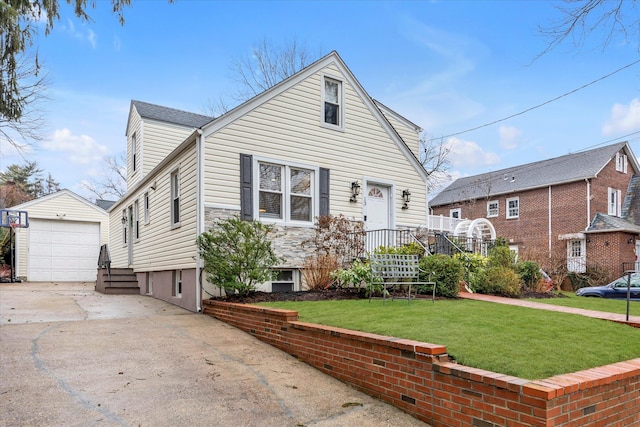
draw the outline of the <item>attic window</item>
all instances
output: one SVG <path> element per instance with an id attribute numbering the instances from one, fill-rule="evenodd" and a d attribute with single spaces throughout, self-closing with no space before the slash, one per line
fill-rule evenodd
<path id="1" fill-rule="evenodd" d="M 617 152 L 616 155 L 616 171 L 622 172 L 626 174 L 627 172 L 627 168 L 628 160 L 626 155 L 619 152 Z"/>
<path id="2" fill-rule="evenodd" d="M 324 77 L 323 82 L 323 108 L 322 112 L 324 125 L 341 129 L 343 128 L 343 109 L 343 85 L 341 81 L 332 78 Z"/>

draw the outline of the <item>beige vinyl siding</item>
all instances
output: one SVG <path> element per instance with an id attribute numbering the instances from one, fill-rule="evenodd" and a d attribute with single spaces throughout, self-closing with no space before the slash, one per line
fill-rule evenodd
<path id="1" fill-rule="evenodd" d="M 239 153 L 258 155 L 280 160 L 307 164 L 331 169 L 330 205 L 332 214 L 342 213 L 347 216 L 362 219 L 362 194 L 356 203 L 349 203 L 350 183 L 356 179 L 362 185 L 363 177 L 395 183 L 395 200 L 396 224 L 420 225 L 425 223 L 426 203 L 425 184 L 401 151 L 346 80 L 342 80 L 345 85 L 344 116 L 344 132 L 325 128 L 321 124 L 321 91 L 322 73 L 319 72 L 252 111 L 215 134 L 208 137 L 205 144 L 205 200 L 208 205 L 240 205 L 239 174 Z M 402 210 L 401 192 L 407 187 L 413 192 L 409 210 Z M 333 67 L 323 70 L 327 76 L 340 78 L 339 70 Z"/>
<path id="2" fill-rule="evenodd" d="M 143 172 L 145 176 L 154 168 L 189 136 L 193 132 L 193 128 L 149 120 L 144 120 L 144 138 L 143 153 L 144 157 Z"/>
<path id="3" fill-rule="evenodd" d="M 28 259 L 28 229 L 16 229 L 15 239 L 16 255 L 16 277 L 27 277 Z"/>
<path id="4" fill-rule="evenodd" d="M 129 123 L 127 139 L 127 188 L 132 188 L 136 182 L 140 180 L 142 168 L 140 167 L 142 159 L 141 156 L 141 148 L 144 137 L 142 122 L 140 117 L 135 108 L 133 108 L 129 118 Z M 132 148 L 132 138 L 134 134 L 136 135 L 137 155 L 137 166 L 136 171 L 134 174 L 132 159 L 133 155 Z"/>
<path id="5" fill-rule="evenodd" d="M 69 221 L 94 222 L 101 223 L 100 237 L 102 242 L 108 242 L 107 213 L 96 206 L 95 207 L 76 198 L 66 193 L 59 193 L 47 198 L 36 201 L 23 210 L 27 210 L 30 219 L 49 219 L 61 221 Z M 61 218 L 57 214 L 65 214 Z"/>
<path id="6" fill-rule="evenodd" d="M 108 219 L 108 214 L 98 207 L 71 194 L 64 189 L 63 191 L 49 195 L 37 200 L 26 203 L 26 206 L 16 206 L 15 209 L 28 211 L 29 219 L 40 219 L 60 221 L 75 221 L 100 223 L 100 234 L 101 244 L 105 243 L 109 240 Z M 16 268 L 18 276 L 27 277 L 27 271 L 29 228 L 17 230 L 16 234 L 17 262 Z"/>
<path id="7" fill-rule="evenodd" d="M 195 268 L 196 210 L 196 144 L 192 143 L 170 163 L 155 174 L 156 190 L 149 187 L 142 187 L 111 210 L 110 221 L 113 227 L 109 243 L 113 267 L 128 267 L 128 247 L 123 244 L 121 219 L 123 210 L 133 205 L 136 199 L 139 205 L 140 237 L 133 244 L 133 267 L 136 272 Z M 171 228 L 171 203 L 170 174 L 179 168 L 180 180 L 180 227 Z M 150 222 L 144 225 L 144 193 L 148 191 L 150 200 Z"/>
<path id="8" fill-rule="evenodd" d="M 391 114 L 386 114 L 383 110 L 382 112 L 385 116 L 416 157 L 418 159 L 420 159 L 419 134 L 413 127 L 410 127 L 398 120 Z"/>

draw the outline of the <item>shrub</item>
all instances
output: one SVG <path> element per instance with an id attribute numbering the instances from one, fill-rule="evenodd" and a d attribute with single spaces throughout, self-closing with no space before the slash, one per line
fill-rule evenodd
<path id="1" fill-rule="evenodd" d="M 339 265 L 337 259 L 334 255 L 324 254 L 315 254 L 306 258 L 303 264 L 302 274 L 306 284 L 309 289 L 317 290 L 318 289 L 326 289 L 333 282 L 332 273 L 339 268 Z"/>
<path id="2" fill-rule="evenodd" d="M 357 258 L 348 269 L 340 269 L 331 273 L 331 277 L 336 281 L 339 287 L 356 287 L 360 288 L 365 287 L 369 292 L 369 285 L 372 279 L 372 273 L 368 261 L 363 261 Z M 374 292 L 375 293 L 380 291 L 382 282 L 380 277 L 373 278 Z"/>
<path id="3" fill-rule="evenodd" d="M 272 268 L 281 260 L 274 254 L 268 234 L 272 231 L 272 226 L 256 221 L 243 221 L 237 215 L 229 218 L 216 220 L 210 230 L 199 235 L 196 242 L 201 257 L 204 261 L 204 268 L 209 282 L 223 288 L 236 290 L 240 295 L 247 295 L 255 290 L 258 284 L 272 280 L 273 274 Z"/>
<path id="4" fill-rule="evenodd" d="M 437 254 L 424 257 L 420 260 L 420 270 L 421 268 L 420 281 L 432 281 L 436 282 L 436 295 L 444 297 L 457 297 L 459 290 L 460 282 L 463 278 L 463 265 L 458 259 L 442 254 Z"/>
<path id="5" fill-rule="evenodd" d="M 323 254 L 335 256 L 339 265 L 349 264 L 354 258 L 364 254 L 365 242 L 364 222 L 360 221 L 354 221 L 347 218 L 341 214 L 337 216 L 327 215 L 317 217 L 314 229 L 314 236 L 311 238 L 302 242 L 303 246 L 307 245 L 315 247 L 318 254 Z"/>
<path id="6" fill-rule="evenodd" d="M 423 256 L 425 253 L 425 249 L 421 245 L 416 242 L 411 242 L 401 246 L 394 246 L 396 247 L 388 246 L 381 246 L 373 251 L 378 254 L 386 254 L 409 255 L 414 255 Z"/>
<path id="7" fill-rule="evenodd" d="M 525 288 L 529 290 L 534 291 L 538 290 L 538 285 L 542 278 L 542 274 L 539 266 L 536 262 L 532 261 L 524 261 L 517 264 L 517 271 L 522 281 Z"/>
<path id="8" fill-rule="evenodd" d="M 515 253 L 506 246 L 494 246 L 489 252 L 487 266 L 490 267 L 494 267 L 515 268 Z"/>
<path id="9" fill-rule="evenodd" d="M 493 266 L 480 271 L 476 276 L 476 280 L 473 286 L 475 291 L 479 293 L 486 294 L 509 297 L 519 297 L 521 294 L 521 283 L 519 275 L 511 268 L 499 266 Z"/>

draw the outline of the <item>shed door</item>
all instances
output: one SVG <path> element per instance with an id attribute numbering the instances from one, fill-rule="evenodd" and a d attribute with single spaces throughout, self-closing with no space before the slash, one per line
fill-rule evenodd
<path id="1" fill-rule="evenodd" d="M 97 263 L 100 246 L 100 223 L 78 222 L 59 220 L 45 220 L 29 219 L 28 267 L 27 278 L 30 281 L 95 281 L 97 274 Z"/>

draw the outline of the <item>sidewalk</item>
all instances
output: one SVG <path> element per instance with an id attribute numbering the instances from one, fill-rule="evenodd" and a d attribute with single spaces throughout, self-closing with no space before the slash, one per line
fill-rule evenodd
<path id="1" fill-rule="evenodd" d="M 640 328 L 640 316 L 629 316 L 629 321 L 626 320 L 626 314 L 617 314 L 592 310 L 581 309 L 529 301 L 503 297 L 464 292 L 460 292 L 458 296 L 461 298 L 482 301 L 518 306 L 574 314 L 611 321 L 628 325 L 633 327 Z"/>

